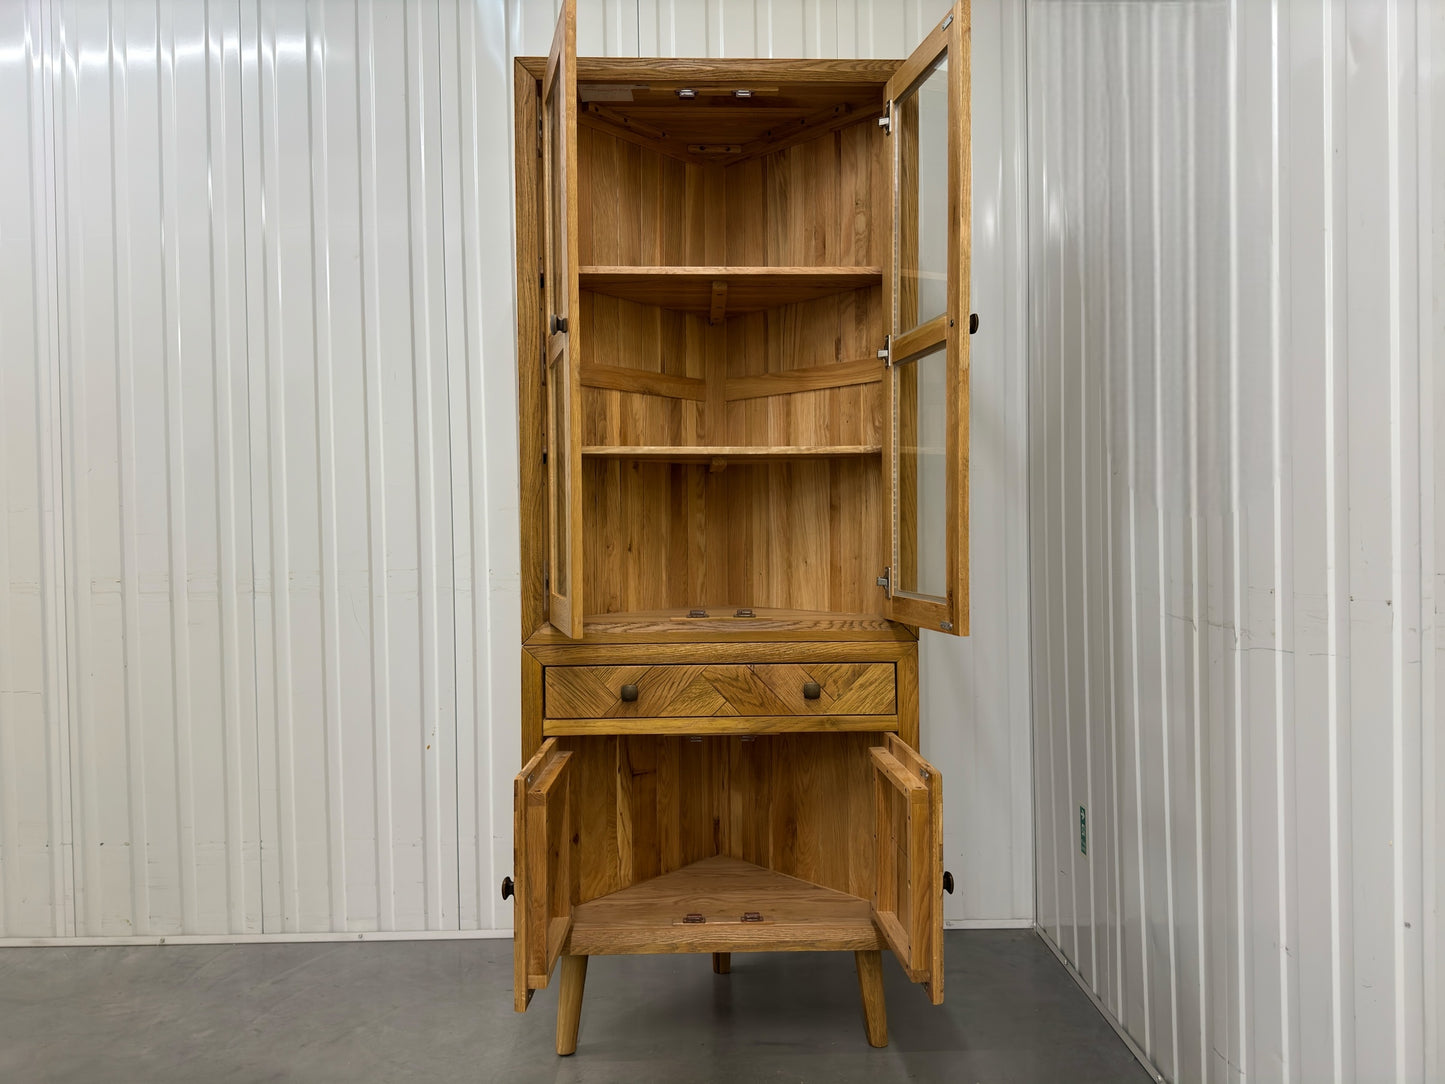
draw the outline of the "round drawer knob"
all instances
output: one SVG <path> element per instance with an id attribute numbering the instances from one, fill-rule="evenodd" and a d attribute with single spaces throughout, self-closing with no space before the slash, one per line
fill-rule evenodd
<path id="1" fill-rule="evenodd" d="M 951 872 L 945 871 L 943 875 L 943 887 L 945 891 L 951 895 L 954 891 L 954 879 Z"/>
<path id="2" fill-rule="evenodd" d="M 511 876 L 503 877 L 501 884 L 501 895 L 504 901 L 514 896 L 514 883 Z"/>
<path id="3" fill-rule="evenodd" d="M 816 682 L 808 682 L 803 685 L 803 695 L 805 699 L 812 700 L 819 699 L 821 694 L 821 686 Z"/>
<path id="4" fill-rule="evenodd" d="M 638 698 L 638 687 L 634 684 L 626 684 L 621 687 L 620 693 L 620 697 L 623 702 L 635 702 Z"/>

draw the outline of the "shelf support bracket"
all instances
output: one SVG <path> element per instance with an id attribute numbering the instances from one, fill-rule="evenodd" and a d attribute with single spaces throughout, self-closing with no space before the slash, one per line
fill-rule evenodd
<path id="1" fill-rule="evenodd" d="M 718 323 L 725 317 L 728 286 L 727 280 L 715 280 L 712 282 L 709 321 L 712 325 Z"/>

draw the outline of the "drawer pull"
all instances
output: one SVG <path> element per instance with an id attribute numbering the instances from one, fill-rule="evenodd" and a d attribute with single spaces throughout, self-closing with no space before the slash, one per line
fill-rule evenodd
<path id="1" fill-rule="evenodd" d="M 819 683 L 815 682 L 808 682 L 803 685 L 803 695 L 805 699 L 812 700 L 816 700 L 820 698 L 821 690 Z"/>
<path id="2" fill-rule="evenodd" d="M 620 694 L 622 702 L 635 702 L 638 698 L 638 687 L 634 684 L 626 684 L 621 687 Z"/>

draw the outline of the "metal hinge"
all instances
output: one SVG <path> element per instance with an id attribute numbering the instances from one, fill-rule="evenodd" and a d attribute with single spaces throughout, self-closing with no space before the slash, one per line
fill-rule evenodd
<path id="1" fill-rule="evenodd" d="M 885 103 L 883 116 L 878 119 L 878 125 L 883 128 L 886 134 L 891 134 L 891 113 L 892 101 Z"/>
<path id="2" fill-rule="evenodd" d="M 545 271 L 539 270 L 539 291 L 545 291 Z"/>
<path id="3" fill-rule="evenodd" d="M 892 364 L 891 353 L 891 335 L 885 335 L 885 346 L 877 352 L 877 357 L 885 362 L 885 367 L 890 369 Z"/>
<path id="4" fill-rule="evenodd" d="M 942 621 L 940 624 L 940 630 L 947 632 L 951 632 L 953 629 L 953 623 L 949 621 Z"/>
<path id="5" fill-rule="evenodd" d="M 891 599 L 892 595 L 891 586 L 891 566 L 884 568 L 883 574 L 876 579 L 876 584 L 885 589 L 887 597 Z"/>

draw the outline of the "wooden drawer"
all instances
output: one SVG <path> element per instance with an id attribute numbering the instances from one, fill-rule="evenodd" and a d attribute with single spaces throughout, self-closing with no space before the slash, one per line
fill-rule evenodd
<path id="1" fill-rule="evenodd" d="M 871 663 L 746 663 L 591 666 L 548 666 L 544 678 L 544 709 L 548 733 L 565 733 L 566 729 L 551 725 L 553 720 L 670 719 L 749 717 L 868 717 L 896 715 L 895 665 L 891 662 Z M 860 723 L 857 729 L 893 729 L 876 721 Z M 636 699 L 623 699 L 624 686 L 635 686 Z"/>

